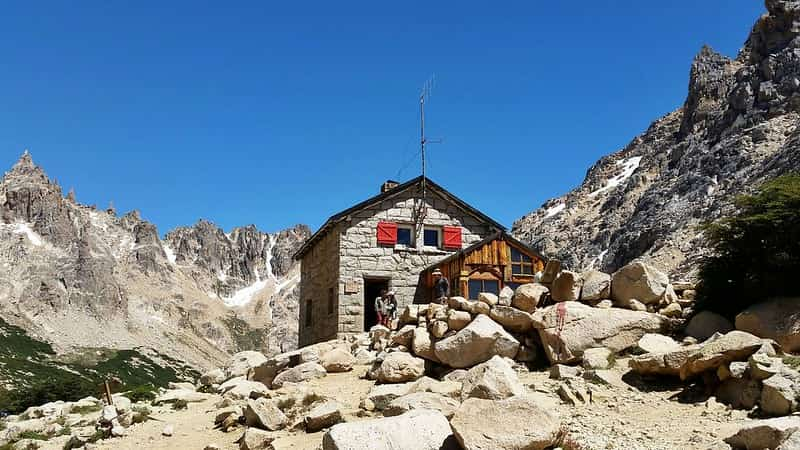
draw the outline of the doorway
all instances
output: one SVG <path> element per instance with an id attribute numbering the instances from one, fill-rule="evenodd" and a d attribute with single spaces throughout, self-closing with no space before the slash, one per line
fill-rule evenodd
<path id="1" fill-rule="evenodd" d="M 378 323 L 377 317 L 377 313 L 375 309 L 375 299 L 382 294 L 380 293 L 384 289 L 388 290 L 389 283 L 389 279 L 364 279 L 364 331 L 369 331 L 370 328 Z"/>

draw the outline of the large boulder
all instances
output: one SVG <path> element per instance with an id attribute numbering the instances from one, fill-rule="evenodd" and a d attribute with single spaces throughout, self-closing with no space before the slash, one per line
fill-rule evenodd
<path id="1" fill-rule="evenodd" d="M 323 437 L 323 450 L 361 450 L 367 446 L 372 450 L 444 450 L 457 448 L 452 441 L 452 431 L 446 417 L 441 412 L 421 409 L 415 409 L 397 416 L 334 425 Z"/>
<path id="2" fill-rule="evenodd" d="M 787 352 L 795 352 L 800 350 L 800 298 L 779 298 L 756 304 L 751 306 L 736 316 L 735 322 L 736 329 L 744 331 L 763 338 L 773 339 Z"/>
<path id="3" fill-rule="evenodd" d="M 681 345 L 670 337 L 661 334 L 649 333 L 643 336 L 637 343 L 637 348 L 643 352 L 648 353 L 667 353 L 678 349 Z"/>
<path id="4" fill-rule="evenodd" d="M 640 261 L 635 261 L 623 267 L 613 274 L 611 288 L 612 299 L 620 303 L 635 299 L 645 304 L 656 303 L 663 297 L 669 284 L 669 280 L 667 275 L 650 265 Z"/>
<path id="5" fill-rule="evenodd" d="M 281 387 L 286 383 L 298 383 L 326 376 L 327 372 L 323 366 L 315 362 L 306 362 L 286 370 L 280 373 L 273 379 L 272 384 L 273 390 Z"/>
<path id="6" fill-rule="evenodd" d="M 527 312 L 532 312 L 537 308 L 538 304 L 542 301 L 544 296 L 549 293 L 549 289 L 544 285 L 537 283 L 529 283 L 518 286 L 512 300 L 512 306 Z"/>
<path id="7" fill-rule="evenodd" d="M 277 406 L 272 399 L 260 398 L 255 400 L 248 400 L 247 405 L 244 411 L 244 415 L 247 425 L 270 431 L 275 431 L 283 429 L 287 424 L 289 420 Z"/>
<path id="8" fill-rule="evenodd" d="M 235 400 L 239 400 L 251 398 L 256 398 L 266 396 L 269 390 L 267 386 L 260 382 L 247 380 L 243 377 L 237 377 L 229 380 L 219 386 L 218 391 L 220 393 L 227 398 Z"/>
<path id="9" fill-rule="evenodd" d="M 337 402 L 333 400 L 324 400 L 313 405 L 307 414 L 305 418 L 306 431 L 311 432 L 315 432 L 332 426 L 343 421 L 341 410 L 341 405 Z"/>
<path id="10" fill-rule="evenodd" d="M 424 375 L 425 365 L 424 360 L 405 352 L 393 352 L 386 355 L 378 371 L 378 381 L 384 383 L 401 383 L 416 380 Z"/>
<path id="11" fill-rule="evenodd" d="M 725 439 L 725 442 L 736 449 L 776 449 L 792 435 L 800 430 L 800 416 L 787 416 L 778 418 L 745 422 L 741 428 L 733 435 Z"/>
<path id="12" fill-rule="evenodd" d="M 680 377 L 685 380 L 706 371 L 715 370 L 720 366 L 735 361 L 741 361 L 746 360 L 762 346 L 764 340 L 745 332 L 734 330 L 715 339 L 710 339 L 701 344 L 699 350 L 691 355 L 682 366 L 680 370 Z"/>
<path id="13" fill-rule="evenodd" d="M 501 325 L 506 329 L 513 332 L 524 333 L 530 331 L 533 327 L 532 319 L 530 314 L 526 312 L 510 306 L 502 306 L 498 305 L 493 308 L 490 313 L 490 317 Z"/>
<path id="14" fill-rule="evenodd" d="M 744 361 L 761 347 L 763 343 L 761 339 L 747 333 L 735 330 L 723 335 L 717 336 L 702 343 L 680 347 L 674 350 L 660 353 L 650 353 L 633 357 L 629 363 L 631 368 L 636 372 L 642 374 L 653 374 L 679 376 L 684 380 L 695 376 L 707 371 L 715 371 L 721 366 L 726 366 L 733 361 Z"/>
<path id="15" fill-rule="evenodd" d="M 434 346 L 429 331 L 424 327 L 416 327 L 413 333 L 412 344 L 412 350 L 415 355 L 437 363 L 440 362 L 434 351 Z"/>
<path id="16" fill-rule="evenodd" d="M 200 386 L 208 386 L 217 385 L 222 383 L 226 380 L 226 376 L 223 370 L 219 368 L 216 368 L 203 373 L 199 379 Z"/>
<path id="17" fill-rule="evenodd" d="M 585 349 L 595 347 L 605 347 L 615 353 L 635 346 L 643 334 L 660 332 L 667 327 L 668 319 L 656 314 L 615 308 L 603 309 L 595 308 L 576 302 L 564 302 L 535 311 L 533 315 L 534 326 L 538 332 L 547 356 L 551 363 L 568 363 L 580 360 Z"/>
<path id="18" fill-rule="evenodd" d="M 579 274 L 575 272 L 563 270 L 556 278 L 552 284 L 551 289 L 551 296 L 553 300 L 557 302 L 568 301 L 577 301 L 580 297 L 582 284 L 582 280 Z"/>
<path id="19" fill-rule="evenodd" d="M 508 286 L 504 286 L 500 292 L 498 296 L 498 304 L 504 306 L 511 306 L 514 293 L 513 289 Z"/>
<path id="20" fill-rule="evenodd" d="M 462 448 L 466 450 L 516 450 L 520 449 L 533 450 L 542 450 L 555 445 L 559 435 L 560 421 L 532 396 L 520 395 L 501 400 L 492 400 L 473 398 L 467 399 L 457 410 L 450 422 L 455 436 Z"/>
<path id="21" fill-rule="evenodd" d="M 320 363 L 327 372 L 330 373 L 345 372 L 351 370 L 356 361 L 355 357 L 344 349 L 337 347 L 324 354 L 320 359 Z"/>
<path id="22" fill-rule="evenodd" d="M 439 411 L 450 420 L 453 415 L 460 404 L 456 399 L 431 392 L 415 392 L 399 397 L 391 401 L 383 410 L 384 416 L 395 416 L 403 414 L 412 410 L 417 410 L 421 409 Z"/>
<path id="23" fill-rule="evenodd" d="M 477 365 L 468 371 L 462 382 L 461 396 L 462 400 L 469 398 L 502 399 L 523 393 L 524 389 L 512 367 L 507 363 L 505 359 L 499 356 L 495 356 L 483 363 Z"/>
<path id="24" fill-rule="evenodd" d="M 644 375 L 656 375 L 679 376 L 682 367 L 691 357 L 699 351 L 701 345 L 691 345 L 693 346 L 680 347 L 672 351 L 660 353 L 648 353 L 631 358 L 629 362 L 630 368 L 635 372 Z"/>
<path id="25" fill-rule="evenodd" d="M 366 399 L 371 406 L 371 409 L 382 410 L 387 407 L 390 402 L 397 398 L 408 394 L 414 386 L 414 383 L 405 383 L 401 384 L 392 384 L 374 385 L 367 395 Z"/>
<path id="26" fill-rule="evenodd" d="M 434 350 L 437 357 L 441 362 L 454 368 L 466 368 L 488 360 L 496 355 L 512 358 L 517 354 L 520 345 L 518 341 L 493 320 L 485 315 L 478 315 L 469 325 L 452 336 L 439 341 L 434 345 Z"/>
<path id="27" fill-rule="evenodd" d="M 797 409 L 797 399 L 800 389 L 793 380 L 788 377 L 778 374 L 776 374 L 764 380 L 759 402 L 762 411 L 768 415 L 775 416 L 781 416 L 790 414 Z"/>
<path id="28" fill-rule="evenodd" d="M 243 351 L 233 355 L 225 367 L 226 378 L 229 379 L 234 377 L 243 376 L 247 377 L 250 372 L 256 367 L 264 363 L 267 359 L 262 353 L 255 351 Z"/>
<path id="29" fill-rule="evenodd" d="M 447 315 L 447 324 L 449 329 L 457 331 L 462 329 L 468 325 L 471 322 L 472 318 L 471 314 L 469 312 L 450 309 Z"/>
<path id="30" fill-rule="evenodd" d="M 585 301 L 591 301 L 609 299 L 611 294 L 611 275 L 595 270 L 589 270 L 581 274 L 582 287 L 580 300 Z"/>
<path id="31" fill-rule="evenodd" d="M 734 329 L 733 324 L 726 318 L 716 313 L 709 311 L 701 311 L 693 316 L 689 321 L 684 331 L 687 336 L 691 336 L 699 341 L 704 341 L 716 333 L 726 333 Z"/>

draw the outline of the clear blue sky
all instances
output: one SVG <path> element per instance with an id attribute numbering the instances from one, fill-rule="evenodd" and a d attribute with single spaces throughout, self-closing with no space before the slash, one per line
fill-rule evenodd
<path id="1" fill-rule="evenodd" d="M 401 181 L 418 175 L 418 91 L 432 73 L 437 79 L 427 116 L 429 136 L 444 138 L 444 143 L 430 146 L 430 177 L 505 225 L 578 184 L 596 159 L 625 145 L 654 119 L 680 106 L 685 98 L 691 60 L 704 43 L 729 56 L 735 55 L 764 6 L 759 0 L 627 1 L 567 2 L 293 2 L 138 2 L 104 1 L 4 3 L 0 17 L 0 163 L 5 171 L 27 147 L 52 178 L 76 190 L 78 201 L 104 207 L 112 200 L 120 213 L 137 208 L 162 231 L 206 217 L 225 228 L 252 223 L 269 232 L 302 222 L 316 228 L 330 215 L 376 193 L 382 180 L 399 177 Z"/>

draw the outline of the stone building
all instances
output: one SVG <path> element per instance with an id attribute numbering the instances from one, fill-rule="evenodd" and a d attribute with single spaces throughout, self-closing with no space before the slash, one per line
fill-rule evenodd
<path id="1" fill-rule="evenodd" d="M 429 302 L 432 294 L 425 283 L 420 283 L 420 274 L 431 265 L 506 228 L 427 178 L 418 177 L 402 184 L 390 181 L 382 185 L 380 194 L 330 217 L 305 243 L 294 256 L 301 261 L 299 344 L 306 345 L 341 335 L 368 330 L 376 321 L 373 301 L 384 288 L 395 291 L 400 308 L 411 302 Z"/>

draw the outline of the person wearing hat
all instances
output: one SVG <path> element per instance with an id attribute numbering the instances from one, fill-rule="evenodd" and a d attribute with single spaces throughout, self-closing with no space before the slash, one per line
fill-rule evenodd
<path id="1" fill-rule="evenodd" d="M 444 304 L 449 296 L 449 282 L 446 277 L 443 276 L 439 268 L 435 268 L 432 274 L 434 278 L 434 298 L 437 303 Z"/>

